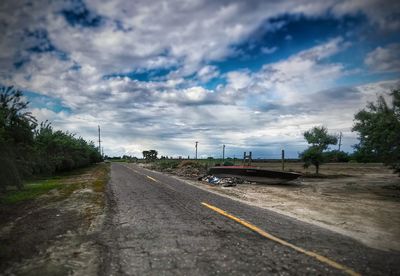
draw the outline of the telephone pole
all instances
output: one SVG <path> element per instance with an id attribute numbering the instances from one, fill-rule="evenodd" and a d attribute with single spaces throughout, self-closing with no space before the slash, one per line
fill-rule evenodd
<path id="1" fill-rule="evenodd" d="M 340 151 L 341 150 L 342 140 L 342 132 L 340 132 L 339 137 L 339 146 L 338 144 L 339 148 L 338 150 Z"/>
<path id="2" fill-rule="evenodd" d="M 222 161 L 224 161 L 225 153 L 225 145 L 223 145 L 223 152 L 222 157 Z"/>
<path id="3" fill-rule="evenodd" d="M 100 154 L 102 154 L 101 149 L 101 132 L 99 124 L 98 127 L 98 149 Z"/>
<path id="4" fill-rule="evenodd" d="M 195 144 L 195 149 L 196 149 L 195 154 L 195 158 L 197 161 L 197 155 L 198 145 L 198 141 L 196 141 Z"/>

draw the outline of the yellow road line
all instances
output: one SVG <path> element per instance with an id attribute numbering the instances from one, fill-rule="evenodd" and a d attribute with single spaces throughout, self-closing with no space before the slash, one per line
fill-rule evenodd
<path id="1" fill-rule="evenodd" d="M 134 171 L 135 173 L 142 174 L 140 172 L 126 165 L 121 165 L 128 169 Z"/>
<path id="2" fill-rule="evenodd" d="M 146 175 L 147 178 L 155 182 L 160 182 L 158 180 L 153 178 L 153 177 Z"/>
<path id="3" fill-rule="evenodd" d="M 142 173 L 134 169 L 124 165 L 123 166 L 131 170 L 140 175 L 146 176 L 147 178 L 155 182 L 160 183 L 162 183 L 156 179 L 152 177 Z"/>
<path id="4" fill-rule="evenodd" d="M 272 235 L 268 233 L 254 225 L 246 221 L 232 215 L 217 207 L 210 205 L 206 203 L 202 202 L 201 204 L 214 211 L 222 215 L 235 221 L 257 233 L 264 237 L 276 242 L 280 244 L 291 248 L 306 255 L 310 256 L 315 258 L 321 262 L 344 272 L 350 275 L 355 276 L 361 275 L 351 269 L 332 260 L 328 258 L 311 251 L 309 251 L 294 245 L 286 241 Z"/>

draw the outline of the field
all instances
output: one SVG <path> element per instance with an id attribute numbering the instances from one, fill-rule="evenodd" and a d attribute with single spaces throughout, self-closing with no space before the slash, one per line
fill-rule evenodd
<path id="1" fill-rule="evenodd" d="M 304 173 L 301 183 L 277 185 L 240 184 L 235 187 L 226 188 L 219 186 L 212 186 L 205 182 L 195 181 L 196 170 L 182 170 L 179 166 L 175 169 L 167 169 L 163 171 L 182 176 L 190 183 L 199 187 L 264 208 L 268 208 L 280 213 L 339 232 L 352 237 L 372 247 L 387 250 L 400 250 L 400 177 L 380 163 L 361 164 L 357 163 L 335 163 L 325 164 L 320 168 L 321 176 L 315 176 L 313 167 L 304 170 L 302 163 L 287 162 L 284 170 Z M 265 162 L 252 164 L 268 169 L 281 170 L 281 162 Z"/>

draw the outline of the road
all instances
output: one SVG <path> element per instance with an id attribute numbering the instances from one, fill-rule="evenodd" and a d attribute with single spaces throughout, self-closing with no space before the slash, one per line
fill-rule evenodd
<path id="1" fill-rule="evenodd" d="M 166 175 L 148 170 L 132 164 L 112 163 L 111 168 L 111 178 L 108 189 L 111 212 L 109 226 L 107 264 L 104 268 L 104 274 L 111 275 L 272 275 L 357 275 L 358 273 L 368 275 L 400 275 L 400 252 L 386 252 L 369 248 L 354 240 L 331 231 L 284 216 L 271 211 L 255 207 L 205 191 Z"/>

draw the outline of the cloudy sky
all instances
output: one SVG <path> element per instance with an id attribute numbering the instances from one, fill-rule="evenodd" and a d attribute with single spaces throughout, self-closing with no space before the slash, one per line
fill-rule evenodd
<path id="1" fill-rule="evenodd" d="M 54 127 L 74 132 L 88 140 L 96 140 L 97 125 L 101 125 L 104 151 L 109 156 L 126 154 L 140 156 L 144 149 L 157 149 L 160 155 L 194 156 L 194 142 L 199 141 L 199 156 L 221 156 L 222 143 L 226 145 L 227 156 L 239 156 L 250 149 L 256 157 L 275 158 L 283 147 L 290 157 L 297 157 L 297 153 L 307 147 L 301 133 L 315 125 L 324 125 L 333 133 L 343 132 L 343 149 L 351 152 L 357 134 L 351 132 L 354 114 L 380 93 L 385 93 L 400 85 L 400 1 L 381 0 L 315 1 L 306 0 L 288 1 L 247 0 L 243 1 L 170 0 L 166 1 L 82 0 L 61 1 L 41 0 L 1 0 L 0 5 L 0 85 L 13 85 L 23 90 L 31 105 L 31 110 L 38 119 L 51 121 Z"/>

